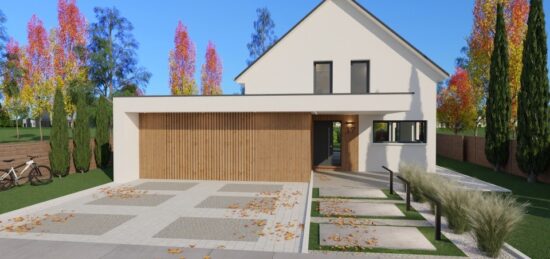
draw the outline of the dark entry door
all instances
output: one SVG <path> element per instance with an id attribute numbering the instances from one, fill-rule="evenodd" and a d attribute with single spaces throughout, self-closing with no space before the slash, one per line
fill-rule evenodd
<path id="1" fill-rule="evenodd" d="M 333 121 L 315 121 L 314 124 L 314 166 L 331 166 L 332 164 L 331 160 L 332 152 L 332 139 Z"/>

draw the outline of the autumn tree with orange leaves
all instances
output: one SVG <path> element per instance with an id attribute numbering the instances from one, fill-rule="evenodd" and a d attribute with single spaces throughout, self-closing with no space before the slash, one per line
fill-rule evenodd
<path id="1" fill-rule="evenodd" d="M 215 46 L 212 42 L 209 42 L 207 48 L 205 58 L 205 63 L 202 67 L 201 79 L 202 87 L 202 95 L 221 95 L 222 93 L 221 85 L 222 75 L 222 64 L 217 52 Z"/>
<path id="2" fill-rule="evenodd" d="M 54 68 L 57 86 L 62 88 L 64 92 L 65 102 L 65 107 L 68 114 L 74 114 L 76 101 L 71 99 L 75 99 L 77 89 L 72 89 L 75 85 L 70 83 L 73 80 L 82 80 L 87 77 L 85 69 L 86 61 L 86 34 L 87 28 L 85 18 L 80 12 L 75 0 L 58 0 L 58 27 L 52 31 L 53 35 L 52 38 L 53 50 Z"/>
<path id="3" fill-rule="evenodd" d="M 174 43 L 175 45 L 174 49 L 170 51 L 169 57 L 170 79 L 170 86 L 172 95 L 192 95 L 197 94 L 197 87 L 194 79 L 195 69 L 195 47 L 188 33 L 187 27 L 179 20 L 175 33 Z"/>
<path id="4" fill-rule="evenodd" d="M 22 91 L 22 99 L 24 103 L 30 110 L 32 118 L 37 118 L 39 127 L 40 136 L 40 140 L 43 140 L 42 123 L 42 115 L 46 112 L 50 112 L 54 89 L 53 80 L 53 68 L 49 43 L 48 34 L 41 20 L 35 15 L 33 15 L 27 26 L 28 37 L 28 44 L 23 62 L 26 71 L 24 83 Z"/>
<path id="5" fill-rule="evenodd" d="M 527 29 L 526 25 L 529 9 L 529 5 L 528 0 L 476 0 L 474 8 L 474 22 L 472 32 L 468 39 L 467 57 L 466 68 L 469 74 L 473 89 L 477 114 L 476 128 L 485 117 L 485 105 L 490 77 L 489 73 L 490 69 L 491 57 L 493 50 L 493 43 L 494 31 L 496 20 L 496 7 L 499 2 L 504 4 L 505 20 L 509 45 L 509 79 L 510 91 L 512 98 L 512 114 L 509 127 L 514 128 L 517 120 L 517 94 L 520 88 L 520 78 L 522 67 L 523 42 Z"/>
<path id="6" fill-rule="evenodd" d="M 451 76 L 448 82 L 448 86 L 440 91 L 437 98 L 437 111 L 438 121 L 443 124 L 452 129 L 455 134 L 461 131 L 473 128 L 475 124 L 476 116 L 475 101 L 473 91 L 468 73 L 464 68 L 457 68 L 455 74 Z"/>

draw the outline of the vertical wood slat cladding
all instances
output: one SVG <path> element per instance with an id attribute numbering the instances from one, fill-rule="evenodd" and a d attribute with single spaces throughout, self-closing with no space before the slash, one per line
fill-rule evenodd
<path id="1" fill-rule="evenodd" d="M 341 160 L 342 164 L 340 169 L 346 171 L 358 171 L 359 146 L 358 127 L 359 121 L 357 115 L 316 115 L 311 118 L 315 121 L 340 121 L 342 124 L 342 143 Z M 354 128 L 351 129 L 347 127 L 346 122 L 354 122 Z M 314 146 L 311 148 L 315 148 Z"/>
<path id="2" fill-rule="evenodd" d="M 311 170 L 311 114 L 304 113 L 157 113 L 140 114 L 140 178 L 149 179 L 229 180 L 242 181 L 267 181 L 308 182 Z"/>

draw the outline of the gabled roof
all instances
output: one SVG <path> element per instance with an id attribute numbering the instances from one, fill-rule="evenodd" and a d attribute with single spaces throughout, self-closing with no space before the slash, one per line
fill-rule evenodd
<path id="1" fill-rule="evenodd" d="M 392 36 L 396 37 L 398 41 L 408 48 L 445 77 L 449 77 L 449 73 L 437 64 L 426 55 L 414 46 L 395 31 L 383 22 L 377 17 L 365 8 L 355 0 L 351 0 L 349 1 L 361 10 L 362 10 L 365 15 L 375 20 L 382 28 L 387 30 Z M 278 44 L 289 34 L 296 28 L 300 25 L 312 14 L 321 6 L 328 0 L 322 0 L 321 2 L 279 39 L 271 46 L 259 57 L 234 78 L 235 82 L 245 73 L 252 67 L 261 59 L 273 48 Z"/>

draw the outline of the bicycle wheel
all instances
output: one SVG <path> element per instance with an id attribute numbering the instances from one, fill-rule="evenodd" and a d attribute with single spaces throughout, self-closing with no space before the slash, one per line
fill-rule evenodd
<path id="1" fill-rule="evenodd" d="M 8 174 L 8 172 L 3 170 L 0 170 L 0 177 L 4 177 L 4 178 L 0 180 L 0 191 L 8 190 L 14 186 L 13 181 L 11 174 Z"/>
<path id="2" fill-rule="evenodd" d="M 42 185 L 50 183 L 52 180 L 52 176 L 50 168 L 46 166 L 40 166 L 34 167 L 29 175 L 31 185 Z"/>

